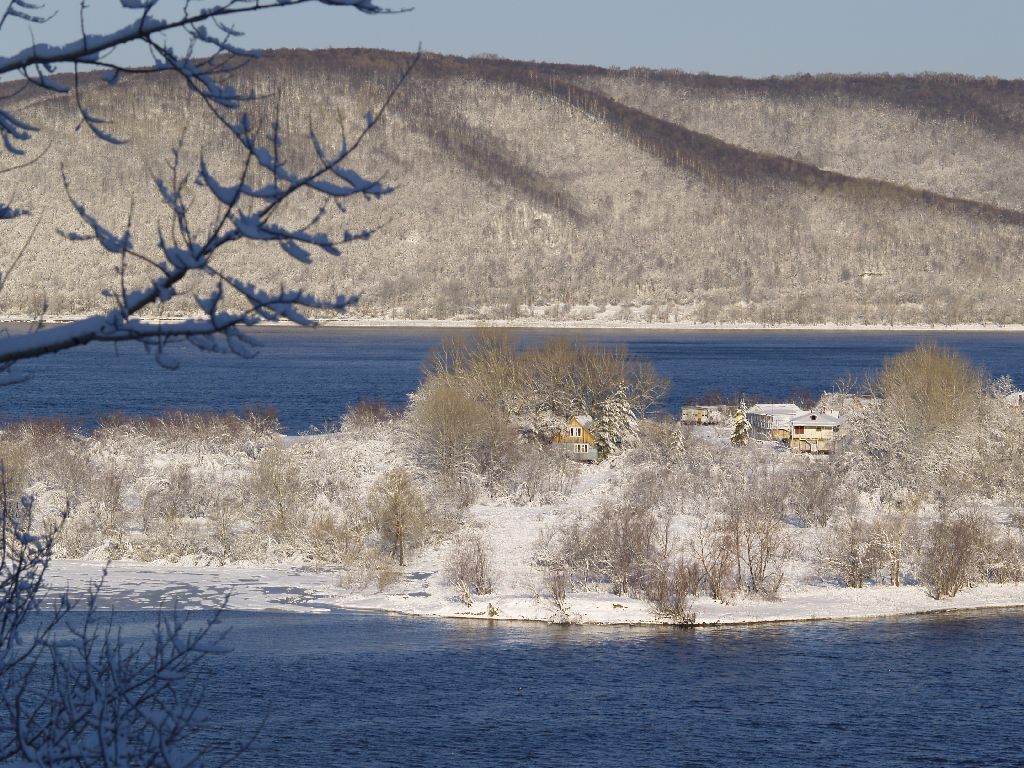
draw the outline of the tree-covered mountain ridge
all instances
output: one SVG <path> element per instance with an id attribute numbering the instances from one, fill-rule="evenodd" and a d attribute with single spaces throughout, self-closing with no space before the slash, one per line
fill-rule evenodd
<path id="1" fill-rule="evenodd" d="M 1024 323 L 1021 259 L 1024 232 L 1024 82 L 948 75 L 892 76 L 804 76 L 758 80 L 654 70 L 626 70 L 425 54 L 352 160 L 356 170 L 396 186 L 382 201 L 356 203 L 336 218 L 338 227 L 375 230 L 370 241 L 349 243 L 340 258 L 320 257 L 309 267 L 252 248 L 218 253 L 218 269 L 238 273 L 243 262 L 266 287 L 299 284 L 322 293 L 359 293 L 357 316 L 418 319 L 542 317 L 547 320 L 612 316 L 657 321 L 801 323 Z M 25 254 L 0 291 L 2 314 L 79 314 L 111 305 L 102 289 L 119 289 L 118 260 L 89 242 L 69 242 L 57 233 L 77 226 L 65 186 L 116 232 L 131 218 L 141 249 L 170 221 L 152 178 L 173 178 L 170 159 L 178 146 L 180 179 L 194 176 L 200 154 L 227 181 L 243 159 L 225 131 L 172 77 L 126 80 L 113 88 L 94 78 L 84 79 L 78 96 L 126 145 L 112 146 L 76 130 L 80 118 L 73 98 L 25 89 L 6 102 L 43 131 L 35 145 L 50 148 L 27 168 L 0 176 L 3 198 L 34 213 L 12 223 L 0 250 L 4 272 L 24 246 Z M 407 53 L 349 49 L 272 52 L 238 71 L 238 86 L 261 97 L 250 106 L 259 125 L 280 124 L 294 168 L 309 160 L 309 128 L 338 142 L 357 133 L 365 111 L 379 105 L 410 59 Z M 189 215 L 198 229 L 215 220 L 216 206 L 198 189 Z M 282 222 L 308 219 L 310 200 L 281 211 Z M 150 266 L 128 262 L 128 285 L 148 279 Z"/>

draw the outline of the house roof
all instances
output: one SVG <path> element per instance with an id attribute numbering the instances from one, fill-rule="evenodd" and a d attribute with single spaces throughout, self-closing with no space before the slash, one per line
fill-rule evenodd
<path id="1" fill-rule="evenodd" d="M 794 417 L 791 421 L 792 426 L 838 427 L 842 422 L 841 417 L 826 413 L 808 412 Z"/>
<path id="2" fill-rule="evenodd" d="M 589 426 L 593 421 L 592 417 L 585 415 L 576 415 L 569 420 L 574 420 L 578 422 L 581 426 L 585 428 Z"/>
<path id="3" fill-rule="evenodd" d="M 774 416 L 794 416 L 800 414 L 806 413 L 806 411 L 795 404 L 789 403 L 769 403 L 765 404 L 756 404 L 747 410 L 747 413 L 759 414 Z"/>

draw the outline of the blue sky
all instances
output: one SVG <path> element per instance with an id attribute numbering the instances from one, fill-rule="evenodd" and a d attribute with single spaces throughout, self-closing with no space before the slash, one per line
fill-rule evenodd
<path id="1" fill-rule="evenodd" d="M 707 0 L 417 0 L 411 13 L 387 18 L 354 18 L 354 14 L 321 8 L 281 14 L 279 23 L 268 14 L 249 23 L 253 43 L 311 47 L 362 45 L 412 51 L 421 42 L 426 50 L 460 54 L 488 52 L 514 58 L 620 66 L 648 66 L 753 76 L 807 72 L 897 72 L 946 71 L 1017 78 L 1024 76 L 1024 2 L 1017 0 Z M 403 0 L 391 0 L 391 8 L 406 4 Z"/>
<path id="2" fill-rule="evenodd" d="M 265 11 L 241 22 L 252 46 L 317 48 L 359 46 L 414 50 L 421 43 L 426 50 L 458 54 L 493 53 L 512 58 L 619 66 L 662 67 L 755 77 L 810 72 L 902 72 L 943 71 L 1016 78 L 1024 76 L 1024 0 L 704 0 L 377 0 L 388 7 L 415 6 L 410 13 L 384 17 L 367 17 L 350 10 L 311 5 L 284 10 Z M 49 10 L 60 10 L 61 23 L 70 30 L 77 21 L 77 1 L 49 0 Z M 92 18 L 100 20 L 116 0 L 90 0 Z M 9 48 L 12 42 L 8 33 L 0 42 Z"/>

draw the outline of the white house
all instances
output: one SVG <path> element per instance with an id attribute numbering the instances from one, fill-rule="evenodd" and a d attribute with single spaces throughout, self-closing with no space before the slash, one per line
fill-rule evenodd
<path id="1" fill-rule="evenodd" d="M 790 426 L 793 418 L 809 412 L 792 403 L 771 403 L 767 404 L 757 404 L 747 410 L 746 415 L 748 421 L 751 425 L 754 438 L 761 440 L 787 440 L 790 436 Z"/>

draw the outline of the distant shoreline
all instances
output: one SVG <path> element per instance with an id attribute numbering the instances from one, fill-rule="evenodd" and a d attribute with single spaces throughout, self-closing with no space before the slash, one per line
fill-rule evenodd
<path id="1" fill-rule="evenodd" d="M 750 322 L 706 323 L 687 321 L 585 320 L 548 320 L 541 318 L 520 318 L 509 320 L 477 319 L 462 318 L 441 320 L 433 319 L 420 320 L 365 317 L 350 317 L 346 318 L 320 320 L 319 328 L 418 328 L 429 329 L 500 328 L 528 330 L 574 330 L 587 331 L 608 330 L 669 332 L 722 331 L 749 331 L 866 333 L 883 332 L 906 333 L 1024 333 L 1024 323 L 1002 325 L 986 323 L 942 324 L 766 324 Z M 46 324 L 64 324 L 83 319 L 88 315 L 54 315 L 46 318 Z M 37 321 L 33 318 L 22 315 L 0 315 L 0 324 L 26 324 Z M 283 322 L 278 324 L 264 323 L 257 327 L 300 327 Z M 171 322 L 195 317 L 164 317 L 164 321 Z"/>

